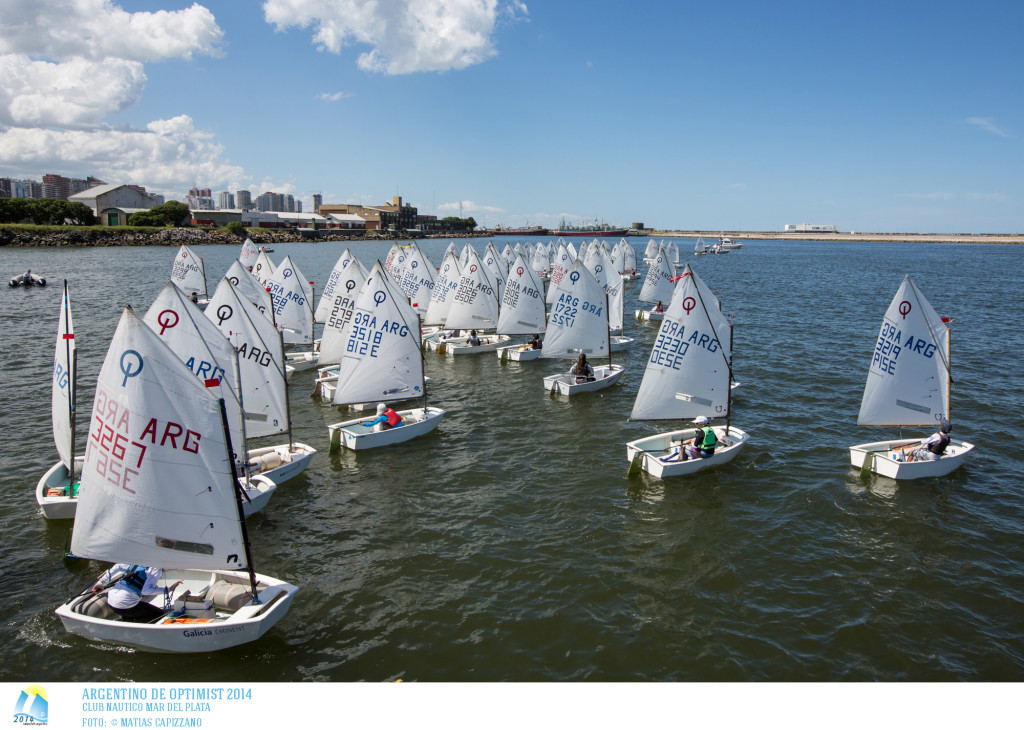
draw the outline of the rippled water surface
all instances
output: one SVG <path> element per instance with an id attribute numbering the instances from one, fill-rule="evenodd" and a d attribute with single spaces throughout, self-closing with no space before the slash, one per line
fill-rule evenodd
<path id="1" fill-rule="evenodd" d="M 104 648 L 65 634 L 53 610 L 106 566 L 61 559 L 71 524 L 45 521 L 32 494 L 39 477 L 57 459 L 49 424 L 49 388 L 62 278 L 69 279 L 79 353 L 80 413 L 89 414 L 95 378 L 124 304 L 144 313 L 170 274 L 174 247 L 0 250 L 4 279 L 31 267 L 51 282 L 45 289 L 5 290 L 1 330 L 0 543 L 4 558 L 0 594 L 0 680 L 103 681 L 380 681 L 1009 680 L 1024 680 L 1024 502 L 1022 482 L 1021 270 L 1024 246 L 750 241 L 728 256 L 689 256 L 692 240 L 679 246 L 736 321 L 734 423 L 752 436 L 746 450 L 728 467 L 687 479 L 626 478 L 625 442 L 665 426 L 627 421 L 657 327 L 627 317 L 626 334 L 637 338 L 618 386 L 570 400 L 545 394 L 541 377 L 558 369 L 551 361 L 501 364 L 494 355 L 454 358 L 426 354 L 432 404 L 448 410 L 437 432 L 404 445 L 365 453 L 329 452 L 326 426 L 348 413 L 308 398 L 315 374 L 299 373 L 290 386 L 295 438 L 320 450 L 304 475 L 280 487 L 267 508 L 250 520 L 257 570 L 301 586 L 290 613 L 259 642 L 212 655 L 179 657 Z M 870 356 L 885 309 L 907 272 L 942 316 L 953 317 L 953 435 L 977 444 L 968 464 L 945 478 L 906 483 L 862 475 L 849 467 L 847 446 L 893 433 L 854 426 Z M 343 249 L 342 243 L 277 244 L 274 261 L 288 253 L 318 289 Z M 211 290 L 237 253 L 238 247 L 201 246 Z M 386 256 L 389 243 L 356 243 L 351 248 L 365 264 Z M 449 241 L 420 242 L 436 266 Z M 639 280 L 626 284 L 626 312 L 636 309 Z"/>

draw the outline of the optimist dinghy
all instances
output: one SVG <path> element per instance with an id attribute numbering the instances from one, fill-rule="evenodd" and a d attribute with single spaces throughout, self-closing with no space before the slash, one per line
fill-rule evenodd
<path id="1" fill-rule="evenodd" d="M 949 417 L 950 393 L 950 328 L 947 320 L 938 315 L 907 275 L 884 316 L 882 326 L 874 348 L 857 425 L 932 426 L 936 428 Z M 923 439 L 894 439 L 850 446 L 851 465 L 898 481 L 946 475 L 962 465 L 975 446 L 967 442 L 951 439 L 938 459 L 913 460 L 913 452 L 923 446 Z"/>
<path id="2" fill-rule="evenodd" d="M 144 598 L 164 612 L 151 623 L 124 622 L 105 601 L 105 590 L 93 594 L 90 587 L 55 610 L 66 630 L 89 640 L 153 651 L 189 653 L 214 651 L 257 640 L 289 611 L 297 586 L 255 572 L 237 482 L 225 406 L 131 309 L 126 307 L 100 371 L 82 474 L 83 485 L 70 549 L 78 557 L 115 563 L 165 568 L 158 595 Z M 110 439 L 93 436 L 109 432 Z"/>

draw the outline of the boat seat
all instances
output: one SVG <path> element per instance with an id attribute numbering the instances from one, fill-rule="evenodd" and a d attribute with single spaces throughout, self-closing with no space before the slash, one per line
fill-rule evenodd
<path id="1" fill-rule="evenodd" d="M 206 599 L 211 600 L 216 609 L 232 613 L 251 602 L 252 596 L 250 592 L 240 584 L 219 580 L 212 584 L 207 592 Z"/>

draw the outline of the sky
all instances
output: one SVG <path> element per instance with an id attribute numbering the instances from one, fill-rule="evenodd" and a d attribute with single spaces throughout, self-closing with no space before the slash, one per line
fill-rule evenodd
<path id="1" fill-rule="evenodd" d="M 326 203 L 382 204 L 399 195 L 423 214 L 470 216 L 486 227 L 594 223 L 682 230 L 775 231 L 794 223 L 834 225 L 844 232 L 1024 233 L 1024 57 L 1019 53 L 1024 3 L 897 0 L 732 2 L 565 0 L 149 0 L 0 0 L 0 177 L 41 179 L 44 172 L 136 184 L 180 201 L 189 189 L 291 193 L 311 212 L 314 192 Z"/>

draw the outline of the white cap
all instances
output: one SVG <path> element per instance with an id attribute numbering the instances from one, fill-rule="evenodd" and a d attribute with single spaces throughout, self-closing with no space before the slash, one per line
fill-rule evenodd
<path id="1" fill-rule="evenodd" d="M 377 407 L 376 411 L 378 415 L 382 414 L 386 411 L 386 407 L 384 403 L 379 403 Z"/>
<path id="2" fill-rule="evenodd" d="M 706 425 L 709 423 L 709 419 L 705 416 L 699 416 L 693 420 L 694 424 L 702 425 Z"/>

